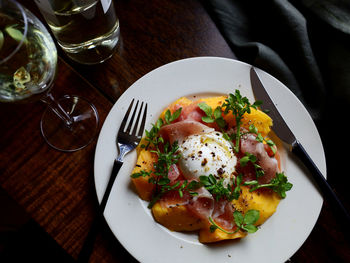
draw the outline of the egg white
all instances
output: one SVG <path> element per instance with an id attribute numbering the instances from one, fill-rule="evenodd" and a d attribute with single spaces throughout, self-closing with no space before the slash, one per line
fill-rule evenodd
<path id="1" fill-rule="evenodd" d="M 180 168 L 186 179 L 197 179 L 203 175 L 208 176 L 211 174 L 217 178 L 221 178 L 229 180 L 232 178 L 235 171 L 235 167 L 237 163 L 237 158 L 234 153 L 233 148 L 227 140 L 223 138 L 223 134 L 217 131 L 213 131 L 208 133 L 191 135 L 186 138 L 179 146 L 179 152 L 182 154 L 179 163 Z"/>

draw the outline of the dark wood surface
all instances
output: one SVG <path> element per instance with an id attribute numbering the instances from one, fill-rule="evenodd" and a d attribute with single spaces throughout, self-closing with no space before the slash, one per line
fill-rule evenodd
<path id="1" fill-rule="evenodd" d="M 39 131 L 39 122 L 46 105 L 39 103 L 16 105 L 0 104 L 0 125 L 1 129 L 0 144 L 0 185 L 62 248 L 74 258 L 78 255 L 93 219 L 96 215 L 97 205 L 93 179 L 93 165 L 96 140 L 84 149 L 73 153 L 64 153 L 56 151 L 46 144 Z M 111 59 L 102 64 L 93 66 L 85 66 L 72 62 L 60 51 L 60 57 L 57 77 L 53 92 L 56 97 L 66 94 L 75 94 L 83 96 L 95 104 L 100 116 L 100 128 L 113 104 L 128 87 L 139 78 L 153 69 L 172 61 L 195 56 L 216 56 L 236 58 L 199 1 L 195 0 L 157 0 L 153 1 L 133 0 L 119 0 L 115 2 L 121 28 L 121 37 L 117 51 Z M 332 212 L 330 205 L 326 200 L 318 221 L 310 236 L 296 254 L 291 258 L 291 262 L 350 262 L 350 244 L 338 219 Z M 133 258 L 121 246 L 105 224 L 98 236 L 90 262 L 132 262 Z M 25 6 L 41 17 L 32 1 L 22 1 Z"/>

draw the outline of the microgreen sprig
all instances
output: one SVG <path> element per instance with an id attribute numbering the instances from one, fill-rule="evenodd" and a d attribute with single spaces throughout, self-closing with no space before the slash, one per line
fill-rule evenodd
<path id="1" fill-rule="evenodd" d="M 159 136 L 159 132 L 162 126 L 166 124 L 169 124 L 175 120 L 180 116 L 182 109 L 182 108 L 177 109 L 172 115 L 169 109 L 165 112 L 164 118 L 165 122 L 164 122 L 162 118 L 158 119 L 155 124 L 152 124 L 152 128 L 149 130 L 145 130 L 146 138 L 145 136 L 145 141 L 147 141 L 147 145 L 143 144 L 142 143 L 141 148 L 145 148 L 148 149 L 150 145 L 153 145 L 157 147 L 157 144 L 165 142 L 162 140 L 164 139 Z"/>
<path id="2" fill-rule="evenodd" d="M 238 211 L 237 210 L 233 212 L 234 221 L 237 227 L 234 231 L 230 232 L 224 229 L 215 223 L 215 222 L 210 216 L 209 218 L 210 224 L 211 222 L 210 231 L 213 232 L 217 229 L 221 230 L 222 231 L 227 234 L 232 234 L 236 233 L 240 230 L 250 233 L 255 233 L 258 229 L 254 224 L 257 222 L 260 216 L 260 212 L 257 210 L 251 209 L 246 212 L 245 215 Z"/>
<path id="3" fill-rule="evenodd" d="M 184 191 L 188 191 L 190 195 L 194 196 L 199 194 L 198 193 L 194 191 L 200 187 L 201 187 L 200 183 L 196 181 L 188 181 L 186 180 L 182 182 L 178 181 L 173 184 L 166 183 L 162 185 L 161 186 L 158 192 L 155 193 L 152 198 L 148 206 L 148 208 L 152 208 L 155 203 L 166 193 L 171 191 L 176 190 L 181 198 L 183 197 Z"/>
<path id="4" fill-rule="evenodd" d="M 200 103 L 198 103 L 199 108 L 207 115 L 202 117 L 202 121 L 208 123 L 217 123 L 218 126 L 223 129 L 226 125 L 226 121 L 224 119 L 222 115 L 222 110 L 221 106 L 217 106 L 214 111 L 213 111 L 211 107 L 204 102 Z"/>
<path id="5" fill-rule="evenodd" d="M 232 201 L 236 196 L 236 195 L 233 190 L 231 184 L 227 184 L 227 186 L 223 186 L 224 179 L 222 178 L 218 180 L 211 174 L 208 176 L 204 176 L 204 175 L 199 177 L 200 182 L 215 198 L 217 202 L 218 200 L 222 198 L 226 198 L 227 200 Z"/>
<path id="6" fill-rule="evenodd" d="M 247 165 L 248 163 L 249 162 L 253 164 L 255 171 L 257 179 L 258 178 L 264 176 L 264 171 L 261 166 L 256 163 L 257 159 L 258 158 L 254 155 L 250 153 L 246 152 L 244 158 L 243 156 L 240 160 L 240 165 L 243 167 Z"/>
<path id="7" fill-rule="evenodd" d="M 241 129 L 242 119 L 244 114 L 247 113 L 249 114 L 251 112 L 251 108 L 258 109 L 256 108 L 262 104 L 262 102 L 261 101 L 257 101 L 252 104 L 249 101 L 247 97 L 242 97 L 239 90 L 235 90 L 235 93 L 233 94 L 230 93 L 228 97 L 223 104 L 222 107 L 225 108 L 224 113 L 224 114 L 228 114 L 229 111 L 233 111 L 232 112 L 235 118 L 236 124 L 236 133 L 235 144 L 234 149 L 236 153 L 238 153 L 240 148 L 240 140 L 241 134 L 240 127 Z"/>
<path id="8" fill-rule="evenodd" d="M 181 114 L 182 108 L 180 107 L 181 108 L 177 109 L 172 115 L 169 109 L 166 111 L 164 117 L 166 124 L 169 124 L 178 118 L 179 118 L 180 114 Z"/>
<path id="9" fill-rule="evenodd" d="M 270 183 L 264 184 L 259 184 L 258 181 L 254 180 L 250 181 L 244 183 L 244 185 L 248 185 L 253 187 L 250 190 L 250 192 L 254 191 L 261 188 L 269 188 L 280 195 L 281 199 L 286 197 L 286 191 L 288 191 L 292 189 L 293 185 L 292 183 L 288 182 L 288 180 L 286 176 L 285 176 L 283 172 L 280 173 L 276 173 L 276 177 L 271 180 Z"/>
<path id="10" fill-rule="evenodd" d="M 256 141 L 263 143 L 264 142 L 269 146 L 273 153 L 274 154 L 276 154 L 276 150 L 275 146 L 276 146 L 274 142 L 270 139 L 265 138 L 259 133 L 257 128 L 252 124 L 249 127 L 249 132 L 250 132 L 257 135 L 256 137 Z"/>

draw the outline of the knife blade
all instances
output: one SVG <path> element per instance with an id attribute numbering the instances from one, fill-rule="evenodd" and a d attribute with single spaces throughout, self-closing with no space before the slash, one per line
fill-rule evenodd
<path id="1" fill-rule="evenodd" d="M 321 172 L 306 151 L 302 145 L 297 139 L 287 124 L 269 95 L 254 68 L 255 67 L 251 67 L 250 72 L 250 78 L 253 92 L 256 100 L 258 100 L 263 102 L 259 109 L 264 110 L 268 110 L 268 114 L 273 120 L 273 125 L 272 129 L 280 139 L 291 146 L 290 149 L 293 154 L 298 157 L 310 172 L 312 176 L 317 184 L 324 198 L 333 202 L 333 203 L 343 214 L 347 222 L 350 223 L 350 216 L 348 212 L 337 196 Z"/>

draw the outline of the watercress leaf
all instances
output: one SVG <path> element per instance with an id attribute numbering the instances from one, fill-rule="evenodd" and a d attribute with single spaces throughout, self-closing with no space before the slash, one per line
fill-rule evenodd
<path id="1" fill-rule="evenodd" d="M 249 132 L 256 134 L 258 134 L 258 129 L 253 125 L 255 124 L 251 124 L 249 127 Z"/>
<path id="2" fill-rule="evenodd" d="M 167 124 L 169 124 L 170 123 L 171 113 L 169 109 L 165 112 L 164 118 Z"/>
<path id="3" fill-rule="evenodd" d="M 243 167 L 245 167 L 250 160 L 249 156 L 245 156 L 241 158 L 240 161 L 240 165 Z"/>
<path id="4" fill-rule="evenodd" d="M 171 182 L 170 181 L 168 178 L 163 178 L 165 177 L 161 178 L 158 180 L 158 184 L 161 185 L 165 185 Z"/>
<path id="5" fill-rule="evenodd" d="M 256 141 L 261 142 L 265 141 L 264 140 L 264 139 L 260 133 L 259 133 L 256 138 Z"/>
<path id="6" fill-rule="evenodd" d="M 203 103 L 198 103 L 198 107 L 202 110 L 203 110 L 206 115 L 210 117 L 212 116 L 212 108 L 208 105 L 206 103 L 202 102 Z"/>
<path id="7" fill-rule="evenodd" d="M 259 101 L 255 101 L 252 106 L 252 107 L 256 109 L 258 107 L 262 105 L 264 103 L 262 101 L 258 100 Z"/>
<path id="8" fill-rule="evenodd" d="M 241 228 L 243 229 L 249 233 L 254 233 L 259 229 L 254 225 L 246 225 Z"/>
<path id="9" fill-rule="evenodd" d="M 188 184 L 187 189 L 191 190 L 195 190 L 201 187 L 201 183 L 196 181 L 192 181 Z"/>
<path id="10" fill-rule="evenodd" d="M 240 185 L 242 181 L 243 177 L 243 174 L 240 173 L 236 178 L 236 185 Z"/>
<path id="11" fill-rule="evenodd" d="M 265 141 L 269 146 L 273 146 L 276 144 L 271 140 L 269 139 Z"/>
<path id="12" fill-rule="evenodd" d="M 209 123 L 213 123 L 215 121 L 212 117 L 208 116 L 203 116 L 202 119 L 203 122 Z"/>
<path id="13" fill-rule="evenodd" d="M 162 119 L 160 118 L 159 118 L 156 123 L 155 128 L 156 126 L 157 132 L 158 132 L 160 128 L 161 128 L 164 123 Z"/>
<path id="14" fill-rule="evenodd" d="M 254 224 L 258 221 L 260 214 L 261 213 L 257 210 L 253 209 L 249 210 L 248 210 L 245 215 L 243 220 L 243 224 L 250 225 L 250 224 Z"/>
<path id="15" fill-rule="evenodd" d="M 140 173 L 133 173 L 131 176 L 131 178 L 138 178 L 142 176 L 142 174 Z"/>
<path id="16" fill-rule="evenodd" d="M 256 173 L 257 178 L 264 176 L 265 173 L 263 169 L 258 165 L 254 165 Z"/>
<path id="17" fill-rule="evenodd" d="M 257 161 L 257 157 L 255 155 L 248 153 L 245 154 L 249 157 L 249 160 L 253 163 L 255 163 Z"/>
<path id="18" fill-rule="evenodd" d="M 200 182 L 205 185 L 208 185 L 209 183 L 209 178 L 208 177 L 203 175 L 204 176 L 199 176 Z"/>
<path id="19" fill-rule="evenodd" d="M 209 174 L 208 178 L 210 183 L 213 185 L 217 184 L 216 183 L 216 180 L 214 176 L 211 174 Z"/>
<path id="20" fill-rule="evenodd" d="M 169 120 L 171 122 L 172 122 L 178 118 L 179 118 L 180 114 L 181 116 L 182 107 L 181 107 L 175 111 L 171 116 Z"/>
<path id="21" fill-rule="evenodd" d="M 183 192 L 181 188 L 178 190 L 178 192 L 181 199 L 183 196 Z"/>
<path id="22" fill-rule="evenodd" d="M 215 108 L 214 113 L 214 118 L 217 119 L 222 117 L 222 110 L 220 106 L 219 106 Z"/>
<path id="23" fill-rule="evenodd" d="M 292 189 L 293 185 L 292 183 L 287 182 L 286 184 L 285 182 L 284 189 L 286 191 L 288 191 Z"/>
<path id="24" fill-rule="evenodd" d="M 222 116 L 219 118 L 215 119 L 215 121 L 218 125 L 220 128 L 225 128 L 226 124 L 226 122 Z"/>
<path id="25" fill-rule="evenodd" d="M 241 212 L 240 212 L 236 210 L 236 211 L 233 212 L 234 220 L 236 224 L 239 228 L 242 226 L 244 218 Z"/>

